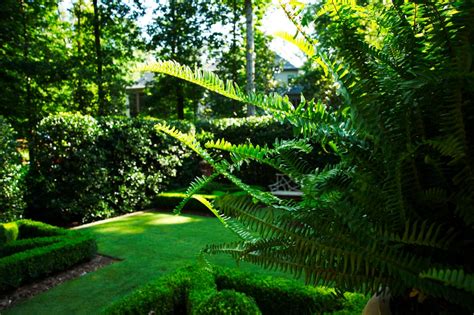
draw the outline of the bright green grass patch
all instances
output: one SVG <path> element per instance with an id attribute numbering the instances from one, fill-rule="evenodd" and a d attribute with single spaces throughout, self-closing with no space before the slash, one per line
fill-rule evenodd
<path id="1" fill-rule="evenodd" d="M 201 249 L 207 244 L 234 241 L 237 237 L 222 225 L 216 218 L 191 215 L 176 216 L 171 214 L 145 212 L 86 227 L 83 229 L 95 235 L 98 245 L 98 253 L 118 258 L 122 260 L 79 278 L 65 283 L 18 305 L 3 314 L 96 314 L 106 305 L 154 279 L 188 265 L 196 264 Z M 256 266 L 241 262 L 240 269 L 249 272 L 291 278 L 289 274 L 264 270 Z M 226 267 L 236 267 L 236 262 L 228 255 L 216 255 L 208 257 L 211 263 Z"/>
<path id="2" fill-rule="evenodd" d="M 118 258 L 122 260 L 79 278 L 65 283 L 6 311 L 5 314 L 95 314 L 99 309 L 136 288 L 147 283 L 151 280 L 184 266 L 196 263 L 200 251 L 206 244 L 232 241 L 237 238 L 215 218 L 187 215 L 177 216 L 168 214 L 147 212 L 121 218 L 85 228 L 96 236 L 99 253 Z M 236 267 L 235 263 L 230 256 L 223 255 L 209 256 L 210 262 L 221 266 Z M 282 273 L 265 271 L 255 266 L 247 264 L 240 264 L 243 270 L 289 277 Z"/>

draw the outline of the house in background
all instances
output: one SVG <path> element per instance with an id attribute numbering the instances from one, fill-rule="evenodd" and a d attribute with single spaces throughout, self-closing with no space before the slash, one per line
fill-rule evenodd
<path id="1" fill-rule="evenodd" d="M 292 79 L 296 78 L 299 74 L 300 68 L 299 68 L 295 66 L 287 60 L 280 56 L 281 55 L 276 54 L 275 63 L 276 65 L 274 75 L 274 80 L 281 84 L 282 85 L 287 86 L 291 85 Z"/>
<path id="2" fill-rule="evenodd" d="M 282 95 L 287 95 L 290 101 L 294 104 L 299 104 L 301 100 L 302 87 L 298 85 L 294 85 L 292 81 L 300 74 L 300 68 L 295 66 L 290 62 L 277 54 L 275 59 L 276 66 L 274 75 L 274 79 L 279 87 L 283 89 Z"/>
<path id="3" fill-rule="evenodd" d="M 302 89 L 301 87 L 292 85 L 292 79 L 296 78 L 300 73 L 300 68 L 295 66 L 287 60 L 277 54 L 275 59 L 274 80 L 280 89 L 282 95 L 287 95 L 293 104 L 297 104 L 300 102 Z M 136 117 L 141 111 L 141 106 L 143 106 L 143 102 L 147 85 L 151 84 L 154 79 L 154 74 L 150 72 L 146 72 L 132 85 L 126 88 L 127 97 L 126 100 L 126 115 L 129 117 Z"/>
<path id="4" fill-rule="evenodd" d="M 126 100 L 126 115 L 129 117 L 135 117 L 140 113 L 145 93 L 145 89 L 154 79 L 154 74 L 151 72 L 145 72 L 137 81 L 136 80 L 132 86 L 126 87 L 126 91 L 127 95 Z"/>

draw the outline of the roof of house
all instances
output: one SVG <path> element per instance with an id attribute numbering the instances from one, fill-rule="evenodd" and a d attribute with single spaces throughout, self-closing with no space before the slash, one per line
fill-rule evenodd
<path id="1" fill-rule="evenodd" d="M 150 72 L 145 72 L 143 75 L 130 86 L 126 87 L 126 90 L 129 91 L 138 90 L 142 90 L 146 88 L 147 84 L 153 82 L 154 78 L 154 73 Z M 294 65 L 284 58 L 277 54 L 276 53 L 275 60 L 275 64 L 279 66 L 282 65 L 281 72 L 286 71 L 296 71 L 300 69 Z"/>
<path id="2" fill-rule="evenodd" d="M 295 71 L 300 69 L 294 65 L 284 58 L 277 54 L 276 53 L 275 62 L 278 65 L 283 64 L 282 72 L 283 71 Z"/>
<path id="3" fill-rule="evenodd" d="M 126 87 L 126 90 L 141 90 L 145 88 L 147 84 L 153 81 L 154 77 L 154 73 L 150 72 L 145 72 L 139 79 L 134 82 L 132 86 L 130 86 Z"/>

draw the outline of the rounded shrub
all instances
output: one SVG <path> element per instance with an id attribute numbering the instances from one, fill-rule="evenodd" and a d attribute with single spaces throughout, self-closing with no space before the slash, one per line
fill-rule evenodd
<path id="1" fill-rule="evenodd" d="M 101 201 L 108 192 L 107 185 L 107 171 L 103 166 L 105 162 L 105 157 L 103 153 L 98 147 L 98 141 L 102 131 L 96 119 L 79 114 L 67 113 L 62 113 L 44 118 L 38 125 L 30 147 L 34 157 L 28 177 L 28 216 L 35 219 L 39 219 L 54 223 L 80 221 L 85 217 L 100 213 L 100 217 L 106 217 L 108 209 Z"/>
<path id="2" fill-rule="evenodd" d="M 19 230 L 18 226 L 15 222 L 11 222 L 11 223 L 0 224 L 0 245 L 8 243 L 14 241 L 18 238 Z"/>
<path id="3" fill-rule="evenodd" d="M 8 222 L 20 218 L 25 207 L 24 196 L 24 168 L 22 167 L 20 154 L 17 152 L 16 133 L 8 122 L 4 117 L 0 116 L 0 222 Z"/>
<path id="4" fill-rule="evenodd" d="M 73 113 L 62 113 L 44 118 L 37 127 L 31 147 L 34 157 L 28 179 L 29 190 L 28 205 L 28 217 L 57 224 L 68 224 L 74 222 L 89 222 L 150 207 L 153 199 L 158 193 L 166 190 L 178 173 L 182 158 L 191 152 L 174 139 L 156 131 L 154 127 L 158 120 L 107 117 L 96 119 L 92 117 Z M 173 126 L 187 133 L 193 128 L 192 124 L 185 122 L 170 122 Z"/>
<path id="5" fill-rule="evenodd" d="M 210 296 L 197 307 L 195 314 L 202 315 L 249 315 L 262 314 L 254 300 L 243 293 L 232 290 L 222 290 L 210 295 Z"/>

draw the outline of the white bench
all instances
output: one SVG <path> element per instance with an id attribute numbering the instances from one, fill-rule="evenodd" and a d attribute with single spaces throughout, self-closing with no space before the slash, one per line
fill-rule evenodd
<path id="1" fill-rule="evenodd" d="M 303 194 L 295 184 L 284 175 L 282 174 L 276 174 L 276 181 L 275 183 L 268 186 L 270 190 L 271 193 L 276 196 L 285 197 L 301 197 Z"/>

